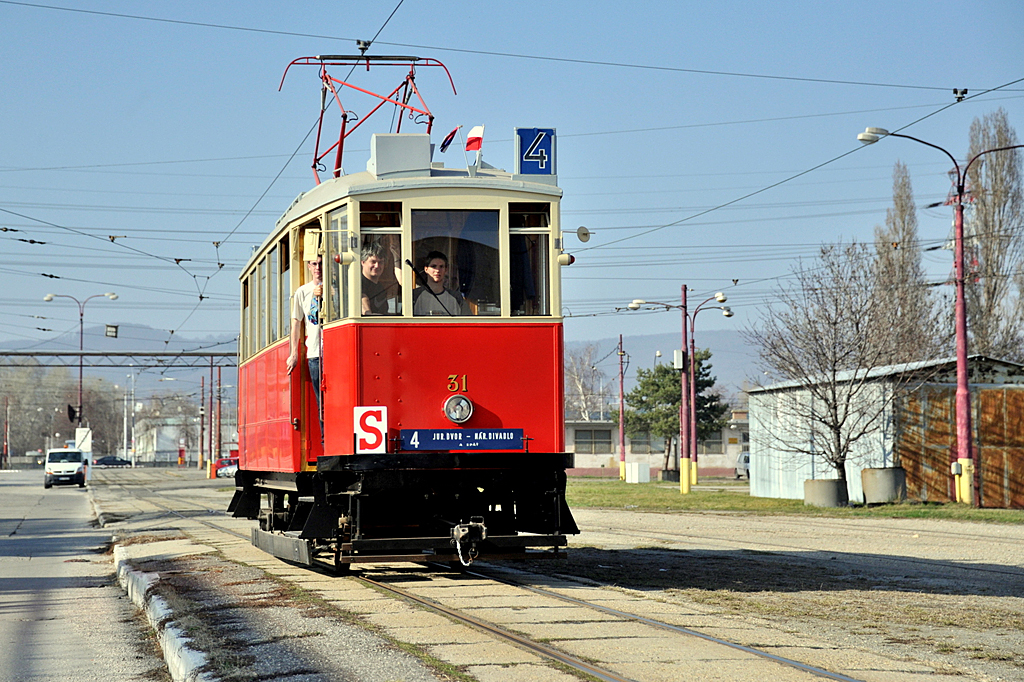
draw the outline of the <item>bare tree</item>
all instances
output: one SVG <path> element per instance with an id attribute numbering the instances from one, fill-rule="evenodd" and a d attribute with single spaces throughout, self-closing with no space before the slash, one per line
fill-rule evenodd
<path id="1" fill-rule="evenodd" d="M 968 176 L 970 199 L 965 220 L 965 245 L 968 256 L 965 286 L 969 328 L 972 333 L 972 352 L 1015 361 L 1024 361 L 1024 332 L 1020 323 L 1024 316 L 1024 199 L 1022 195 L 1021 150 L 1008 150 L 985 155 L 971 166 Z M 969 154 L 971 158 L 983 151 L 1020 144 L 1015 131 L 1010 125 L 1006 112 L 1001 108 L 971 124 Z"/>
<path id="2" fill-rule="evenodd" d="M 890 344 L 876 342 L 890 322 L 876 299 L 873 261 L 869 248 L 853 243 L 823 246 L 816 261 L 809 268 L 800 262 L 794 269 L 792 282 L 780 286 L 774 302 L 768 305 L 758 325 L 743 332 L 748 340 L 759 347 L 762 368 L 780 379 L 793 382 L 792 391 L 779 391 L 778 412 L 792 428 L 771 429 L 772 447 L 785 452 L 822 457 L 835 470 L 839 479 L 846 481 L 845 465 L 858 442 L 877 431 L 895 395 L 891 390 L 882 391 L 872 377 L 872 370 L 890 363 Z"/>
<path id="3" fill-rule="evenodd" d="M 946 332 L 941 325 L 931 288 L 926 278 L 918 242 L 918 227 L 916 209 L 910 177 L 905 163 L 897 162 L 893 170 L 893 206 L 887 210 L 885 226 L 875 226 L 874 297 L 876 312 L 886 323 L 886 333 L 875 335 L 875 342 L 888 344 L 886 364 L 909 362 L 930 359 L 942 354 L 948 345 L 951 332 Z"/>
<path id="4" fill-rule="evenodd" d="M 591 421 L 601 416 L 607 401 L 606 375 L 596 365 L 598 361 L 598 348 L 591 343 L 583 347 L 565 351 L 564 360 L 565 404 L 565 415 L 567 420 L 582 421 Z"/>

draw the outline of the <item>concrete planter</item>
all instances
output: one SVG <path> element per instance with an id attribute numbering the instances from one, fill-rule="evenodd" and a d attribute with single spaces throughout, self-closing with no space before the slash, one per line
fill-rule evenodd
<path id="1" fill-rule="evenodd" d="M 849 497 L 845 481 L 837 479 L 813 479 L 804 481 L 804 505 L 823 507 L 841 507 L 847 505 Z"/>
<path id="2" fill-rule="evenodd" d="M 865 504 L 883 504 L 903 501 L 907 499 L 906 473 L 903 468 L 897 467 L 893 468 L 866 468 L 861 471 Z"/>

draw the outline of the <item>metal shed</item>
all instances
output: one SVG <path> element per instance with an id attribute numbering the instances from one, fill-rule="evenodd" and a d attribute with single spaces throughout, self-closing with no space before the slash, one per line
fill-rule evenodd
<path id="1" fill-rule="evenodd" d="M 950 462 L 956 460 L 956 437 L 953 414 L 955 390 L 955 358 L 894 365 L 839 376 L 839 382 L 868 379 L 870 383 L 861 400 L 884 400 L 898 383 L 907 387 L 889 406 L 875 425 L 875 430 L 856 444 L 846 465 L 850 501 L 864 501 L 860 472 L 865 468 L 902 466 L 906 471 L 909 498 L 924 501 L 947 501 L 952 500 Z M 977 355 L 969 357 L 972 423 L 976 460 L 981 470 L 981 505 L 989 507 L 1024 508 L 1024 365 Z M 753 496 L 802 499 L 805 479 L 838 477 L 821 456 L 784 450 L 776 436 L 783 433 L 790 441 L 803 439 L 805 450 L 813 450 L 815 431 L 807 419 L 787 407 L 798 404 L 806 407 L 813 398 L 803 382 L 788 381 L 750 390 L 751 492 Z"/>

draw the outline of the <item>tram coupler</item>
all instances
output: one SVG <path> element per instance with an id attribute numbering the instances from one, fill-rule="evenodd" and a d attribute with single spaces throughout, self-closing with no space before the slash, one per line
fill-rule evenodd
<path id="1" fill-rule="evenodd" d="M 487 539 L 487 531 L 483 517 L 470 517 L 470 523 L 455 524 L 451 530 L 452 544 L 456 547 L 460 563 L 464 566 L 469 566 L 478 555 L 477 543 Z M 465 558 L 462 550 L 466 547 Z"/>

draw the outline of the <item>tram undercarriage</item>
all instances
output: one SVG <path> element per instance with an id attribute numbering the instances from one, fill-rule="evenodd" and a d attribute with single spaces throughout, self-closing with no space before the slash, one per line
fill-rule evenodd
<path id="1" fill-rule="evenodd" d="M 236 476 L 236 491 L 228 510 L 233 516 L 259 519 L 259 527 L 253 529 L 253 544 L 276 556 L 307 565 L 331 563 L 340 571 L 357 562 L 442 562 L 467 566 L 476 558 L 505 559 L 565 556 L 566 535 L 579 532 L 565 500 L 565 454 L 412 453 L 408 454 L 364 455 L 320 458 L 317 471 L 294 474 L 240 470 Z"/>

